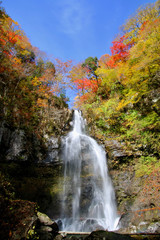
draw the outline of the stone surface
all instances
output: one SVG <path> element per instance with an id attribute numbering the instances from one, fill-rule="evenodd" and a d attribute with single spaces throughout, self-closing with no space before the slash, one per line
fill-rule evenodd
<path id="1" fill-rule="evenodd" d="M 45 163 L 59 163 L 60 157 L 61 140 L 60 136 L 56 137 L 52 136 L 50 138 L 47 134 L 47 136 L 45 135 L 46 140 L 47 138 L 46 145 L 48 150 L 47 151 L 47 155 L 45 161 Z"/>
<path id="2" fill-rule="evenodd" d="M 147 176 L 144 178 L 138 177 L 136 176 L 134 166 L 131 164 L 120 169 L 110 171 L 113 182 L 115 189 L 118 209 L 120 213 L 121 217 L 121 228 L 122 232 L 126 233 L 145 232 L 149 233 L 150 232 L 158 232 L 159 227 L 158 227 L 160 216 L 160 209 L 158 203 L 159 200 L 155 198 L 149 201 L 149 191 L 144 193 L 148 195 L 143 196 L 142 192 L 144 188 L 144 183 L 147 178 Z M 155 223 L 155 227 L 149 227 L 154 225 Z"/>
<path id="3" fill-rule="evenodd" d="M 39 212 L 37 212 L 38 220 L 40 221 L 40 225 L 42 225 L 43 227 L 43 225 L 48 227 L 52 229 L 52 231 L 57 233 L 59 230 L 57 223 L 51 220 L 46 214 Z"/>
<path id="4" fill-rule="evenodd" d="M 52 226 L 54 223 L 46 214 L 39 212 L 37 212 L 37 215 L 39 220 L 42 225 L 48 226 Z"/>
<path id="5" fill-rule="evenodd" d="M 116 233 L 112 232 L 109 232 L 101 230 L 102 231 L 96 231 L 92 232 L 89 236 L 84 239 L 87 240 L 91 240 L 95 239 L 96 240 L 100 239 L 111 240 L 130 240 L 135 239 L 129 236 Z"/>
<path id="6" fill-rule="evenodd" d="M 53 239 L 56 240 L 62 240 L 63 238 L 64 237 L 60 234 L 59 234 Z"/>
<path id="7" fill-rule="evenodd" d="M 53 230 L 51 227 L 47 226 L 41 226 L 40 229 L 40 231 L 51 233 Z"/>
<path id="8" fill-rule="evenodd" d="M 123 162 L 127 162 L 128 158 L 132 158 L 134 153 L 130 150 L 126 150 L 126 145 L 125 147 L 124 143 L 120 143 L 120 142 L 112 138 L 109 139 L 104 141 L 104 145 L 107 153 L 108 163 L 108 165 L 109 169 L 116 168 L 118 165 L 119 164 Z"/>
<path id="9" fill-rule="evenodd" d="M 66 134 L 70 128 L 70 121 L 72 118 L 72 111 L 67 108 L 52 107 L 49 114 L 50 118 L 45 120 L 44 128 L 41 134 L 37 135 L 28 129 L 21 129 L 11 126 L 4 122 L 0 122 L 0 146 L 1 150 L 0 155 L 0 160 L 15 161 L 25 161 L 44 162 L 47 158 L 47 162 L 53 162 L 59 160 L 59 152 L 60 146 L 61 136 Z M 46 155 L 48 151 L 48 156 Z"/>
<path id="10" fill-rule="evenodd" d="M 44 151 L 42 144 L 42 140 L 38 139 L 36 135 L 29 133 L 24 130 L 19 129 L 17 128 L 10 129 L 7 125 L 6 127 L 2 126 L 0 129 L 0 146 L 1 150 L 0 157 L 0 161 L 5 161 L 3 160 L 12 161 L 27 161 L 29 160 L 36 161 L 37 159 L 42 160 L 42 156 Z"/>
<path id="11" fill-rule="evenodd" d="M 26 140 L 25 136 L 25 132 L 22 130 L 18 130 L 18 129 L 13 132 L 12 133 L 10 137 L 10 144 L 9 148 L 7 152 L 6 159 L 9 160 L 13 160 L 13 159 L 15 160 L 19 158 L 23 161 L 27 160 L 28 156 L 27 157 L 27 152 L 25 150 Z M 23 153 L 26 152 L 25 154 Z"/>
<path id="12" fill-rule="evenodd" d="M 36 230 L 41 240 L 49 240 L 54 238 L 58 233 L 59 229 L 57 223 L 51 220 L 46 214 L 39 212 L 37 212 L 38 219 L 37 222 L 37 226 Z"/>

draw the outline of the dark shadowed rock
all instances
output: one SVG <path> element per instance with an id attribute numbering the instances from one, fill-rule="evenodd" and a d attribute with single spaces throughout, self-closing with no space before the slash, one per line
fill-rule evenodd
<path id="1" fill-rule="evenodd" d="M 56 240 L 62 240 L 63 238 L 64 237 L 60 234 L 59 234 L 53 239 Z"/>
<path id="2" fill-rule="evenodd" d="M 105 141 L 105 146 L 109 156 L 109 158 L 114 160 L 119 159 L 123 159 L 129 156 L 130 155 L 132 154 L 130 152 L 126 152 L 124 149 L 124 147 L 121 143 L 116 140 L 107 140 L 109 141 Z"/>
<path id="3" fill-rule="evenodd" d="M 39 235 L 41 240 L 50 240 L 58 234 L 59 228 L 56 222 L 52 221 L 46 214 L 39 212 L 37 212 L 38 219 L 37 224 L 37 230 L 36 228 L 38 235 Z"/>
<path id="4" fill-rule="evenodd" d="M 28 235 L 29 232 L 33 232 L 37 223 L 37 218 L 35 209 L 36 205 L 35 203 L 27 201 L 21 200 L 10 200 L 12 201 L 7 201 L 5 204 L 1 202 L 0 203 L 3 209 L 1 209 L 0 226 L 0 239 L 3 240 L 11 239 L 14 240 L 22 240 L 27 239 Z"/>
<path id="5" fill-rule="evenodd" d="M 8 149 L 6 159 L 9 160 L 17 159 L 21 157 L 22 162 L 23 161 L 27 160 L 28 157 L 26 152 L 24 155 L 25 150 L 26 140 L 25 132 L 22 130 L 18 130 L 18 129 L 13 132 L 12 133 L 10 137 L 10 142 L 9 151 Z"/>
<path id="6" fill-rule="evenodd" d="M 69 131 L 70 127 L 70 121 L 72 117 L 72 111 L 66 108 L 59 109 L 55 107 L 50 109 L 50 117 L 48 121 L 46 118 L 46 123 L 43 130 L 43 134 L 38 134 L 33 132 L 33 131 L 26 128 L 22 129 L 23 128 L 14 127 L 8 123 L 4 121 L 0 123 L 0 149 L 1 147 L 0 157 L 2 160 L 13 161 L 29 161 L 36 162 L 45 163 L 46 157 L 47 156 L 47 162 L 53 162 L 59 158 L 60 140 L 61 136 L 65 135 Z M 48 157 L 47 154 L 48 152 Z"/>
<path id="7" fill-rule="evenodd" d="M 135 239 L 131 237 L 126 235 L 116 233 L 112 232 L 109 232 L 101 230 L 100 231 L 96 231 L 92 232 L 89 236 L 84 239 L 87 240 L 94 240 L 92 239 L 96 240 L 100 239 L 111 240 L 130 240 Z"/>

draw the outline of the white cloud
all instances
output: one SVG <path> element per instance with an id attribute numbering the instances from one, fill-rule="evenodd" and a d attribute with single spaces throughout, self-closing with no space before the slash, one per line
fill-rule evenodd
<path id="1" fill-rule="evenodd" d="M 62 0 L 58 2 L 56 16 L 61 31 L 69 35 L 74 35 L 79 33 L 88 27 L 89 24 L 91 20 L 92 14 L 92 13 L 91 9 L 87 7 L 86 2 L 86 0 Z"/>

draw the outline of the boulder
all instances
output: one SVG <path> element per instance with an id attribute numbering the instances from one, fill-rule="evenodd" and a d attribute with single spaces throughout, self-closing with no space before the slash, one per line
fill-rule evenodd
<path id="1" fill-rule="evenodd" d="M 51 220 L 46 214 L 39 212 L 37 212 L 38 219 L 41 226 L 46 226 L 52 229 L 53 232 L 57 233 L 59 230 L 57 223 Z"/>
<path id="2" fill-rule="evenodd" d="M 111 240 L 131 240 L 135 238 L 133 238 L 128 235 L 120 234 L 112 232 L 110 232 L 101 230 L 99 231 L 93 231 L 90 235 L 85 238 L 85 240 L 94 240 L 92 239 L 96 240 L 100 239 Z"/>
<path id="3" fill-rule="evenodd" d="M 57 223 L 51 220 L 46 214 L 39 212 L 37 212 L 38 219 L 37 224 L 36 230 L 41 240 L 52 240 L 58 233 L 59 229 Z"/>
<path id="4" fill-rule="evenodd" d="M 59 234 L 53 239 L 56 240 L 62 240 L 63 238 L 64 237 L 60 234 Z"/>

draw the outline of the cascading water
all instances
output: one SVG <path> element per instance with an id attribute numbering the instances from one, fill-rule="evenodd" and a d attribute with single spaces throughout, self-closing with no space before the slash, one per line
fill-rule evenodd
<path id="1" fill-rule="evenodd" d="M 61 229 L 63 231 L 85 232 L 94 230 L 98 228 L 100 229 L 115 230 L 117 229 L 119 218 L 117 214 L 115 200 L 115 196 L 112 184 L 107 169 L 105 152 L 101 146 L 99 146 L 95 140 L 85 134 L 85 123 L 79 111 L 75 110 L 74 112 L 73 129 L 67 136 L 64 141 L 64 150 L 63 154 L 64 166 L 64 179 L 62 199 Z"/>

